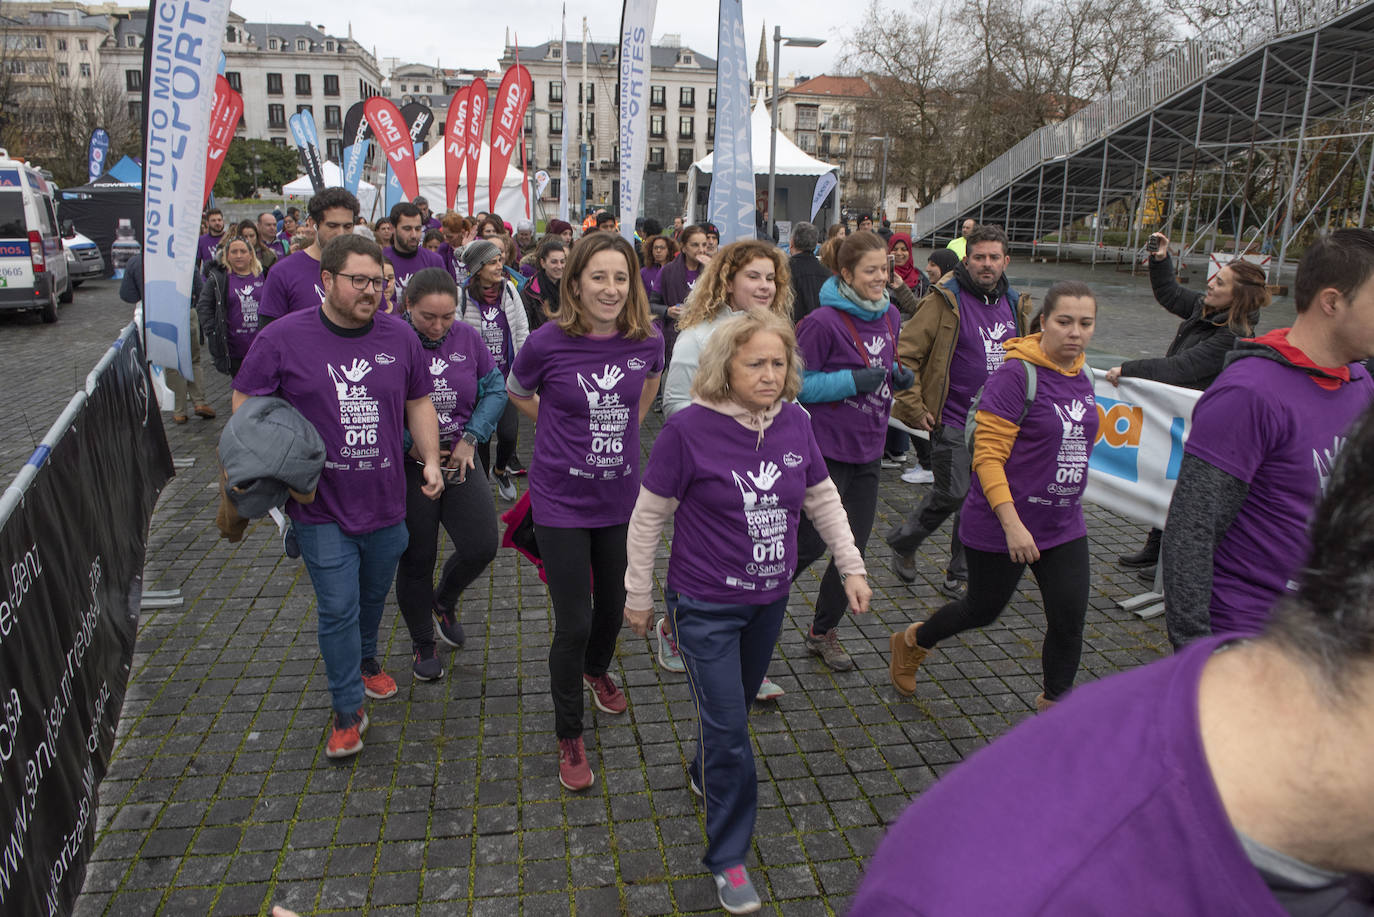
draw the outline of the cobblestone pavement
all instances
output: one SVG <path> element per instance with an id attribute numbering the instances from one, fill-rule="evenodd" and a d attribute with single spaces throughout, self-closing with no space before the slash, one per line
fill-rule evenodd
<path id="1" fill-rule="evenodd" d="M 228 385 L 211 370 L 206 388 L 222 418 L 167 427 L 174 456 L 195 460 L 168 485 L 152 522 L 145 587 L 182 590 L 182 606 L 144 611 L 112 766 L 101 788 L 97 845 L 76 912 L 82 915 L 252 915 L 280 902 L 301 912 L 393 915 L 645 915 L 714 911 L 714 889 L 699 861 L 704 849 L 704 814 L 685 784 L 695 722 L 685 679 L 658 671 L 648 642 L 624 633 L 611 671 L 629 695 L 629 711 L 618 718 L 588 710 L 587 745 L 598 780 L 585 794 L 567 793 L 558 783 L 546 660 L 552 623 L 547 593 L 532 569 L 505 549 L 461 606 L 469 644 L 448 656 L 446 676 L 433 684 L 411 679 L 408 637 L 392 604 L 383 623 L 384 662 L 401 686 L 395 699 L 370 702 L 366 750 L 339 764 L 322 756 L 329 700 L 314 635 L 312 586 L 300 562 L 286 559 L 272 527 L 260 523 L 236 546 L 220 540 L 214 525 L 214 447 L 228 407 Z M 759 813 L 751 866 L 771 915 L 842 914 L 885 825 L 947 769 L 1033 712 L 1044 620 L 1031 577 L 999 623 L 942 646 L 922 669 L 916 698 L 903 700 L 888 686 L 885 659 L 888 633 L 937 608 L 948 530 L 923 548 L 915 587 L 900 584 L 877 537 L 870 559 L 875 611 L 842 624 L 841 638 L 858 665 L 851 673 L 831 673 L 802 646 L 821 567 L 802 576 L 769 673 L 787 695 L 756 707 L 751 718 L 759 776 Z M 0 319 L 0 354 L 9 395 L 0 411 L 6 476 L 31 444 L 16 444 L 20 400 L 35 429 L 47 427 L 73 378 L 82 377 L 130 314 L 107 281 L 81 293 L 56 327 Z M 1094 508 L 1088 516 L 1094 566 L 1080 683 L 1155 659 L 1168 648 L 1161 618 L 1143 622 L 1114 604 L 1140 589 L 1112 560 L 1141 543 L 1142 527 Z M 876 532 L 880 536 L 924 490 L 884 470 Z M 1175 324 L 1157 309 L 1146 348 L 1161 353 Z M 520 452 L 528 460 L 532 435 L 526 426 Z"/>

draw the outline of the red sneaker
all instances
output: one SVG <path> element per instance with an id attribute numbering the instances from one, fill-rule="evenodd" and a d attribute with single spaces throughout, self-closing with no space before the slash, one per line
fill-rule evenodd
<path id="1" fill-rule="evenodd" d="M 582 738 L 558 739 L 559 755 L 559 782 L 569 791 L 579 791 L 591 787 L 594 782 L 594 775 L 588 763 Z"/>
<path id="2" fill-rule="evenodd" d="M 601 711 L 610 714 L 623 714 L 627 708 L 627 698 L 607 673 L 596 677 L 584 675 L 584 681 L 592 691 L 595 705 Z"/>
<path id="3" fill-rule="evenodd" d="M 342 758 L 356 754 L 364 748 L 362 737 L 368 725 L 368 720 L 364 709 L 360 707 L 356 713 L 349 715 L 335 713 L 330 735 L 327 741 L 325 753 L 328 758 Z"/>
<path id="4" fill-rule="evenodd" d="M 376 699 L 385 699 L 394 696 L 398 691 L 397 682 L 383 670 L 375 658 L 362 660 L 361 667 L 361 673 L 366 696 Z"/>

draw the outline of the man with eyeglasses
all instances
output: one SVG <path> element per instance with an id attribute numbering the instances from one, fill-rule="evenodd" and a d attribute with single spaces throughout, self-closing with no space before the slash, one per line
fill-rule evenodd
<path id="1" fill-rule="evenodd" d="M 324 469 L 312 503 L 287 502 L 293 530 L 317 597 L 318 639 L 328 681 L 334 718 L 324 753 L 333 759 L 361 752 L 367 722 L 363 696 L 380 699 L 394 696 L 398 687 L 376 659 L 378 627 L 399 560 L 407 544 L 405 461 L 423 465 L 423 493 L 433 500 L 443 491 L 437 416 L 432 401 L 429 365 L 415 333 L 402 321 L 375 317 L 384 284 L 382 250 L 373 240 L 342 232 L 325 244 L 319 265 L 324 300 L 314 308 L 295 311 L 261 330 L 234 380 L 233 405 L 235 411 L 251 396 L 276 396 L 290 403 L 319 433 L 326 446 Z M 402 440 L 406 429 L 415 444 L 407 454 Z"/>
<path id="2" fill-rule="evenodd" d="M 315 241 L 309 246 L 277 262 L 267 277 L 259 310 L 259 319 L 262 326 L 291 312 L 316 309 L 326 296 L 321 277 L 321 255 L 323 247 L 339 235 L 351 232 L 360 210 L 357 198 L 345 189 L 336 187 L 327 189 L 311 199 L 308 210 L 316 229 Z"/>

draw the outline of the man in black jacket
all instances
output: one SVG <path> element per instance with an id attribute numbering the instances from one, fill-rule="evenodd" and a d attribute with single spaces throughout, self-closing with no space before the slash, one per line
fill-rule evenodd
<path id="1" fill-rule="evenodd" d="M 820 239 L 818 229 L 811 223 L 802 221 L 794 224 L 790 238 L 790 256 L 789 265 L 794 296 L 793 303 L 793 320 L 797 323 L 819 305 L 819 294 L 822 286 L 832 276 L 830 271 L 821 264 L 814 253 Z"/>

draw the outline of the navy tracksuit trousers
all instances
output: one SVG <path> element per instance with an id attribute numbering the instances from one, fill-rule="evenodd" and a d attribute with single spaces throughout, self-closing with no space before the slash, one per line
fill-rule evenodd
<path id="1" fill-rule="evenodd" d="M 698 715 L 697 747 L 688 772 L 704 794 L 708 843 L 703 862 L 713 873 L 744 863 L 750 848 L 757 810 L 757 780 L 748 724 L 749 709 L 768 668 L 787 604 L 786 596 L 767 605 L 737 605 L 706 602 L 665 590 L 666 603 Z"/>

